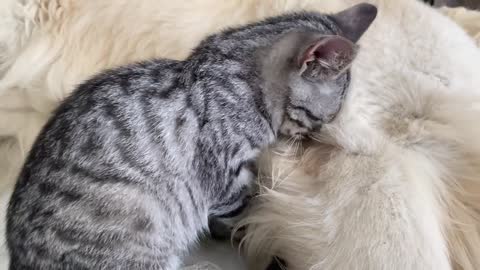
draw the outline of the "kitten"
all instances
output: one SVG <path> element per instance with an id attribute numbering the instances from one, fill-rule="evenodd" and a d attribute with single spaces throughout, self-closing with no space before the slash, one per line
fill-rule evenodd
<path id="1" fill-rule="evenodd" d="M 209 220 L 232 215 L 244 206 L 250 194 L 254 175 L 250 169 L 260 151 L 276 141 L 278 135 L 299 136 L 317 129 L 323 124 L 332 120 L 340 108 L 350 81 L 348 69 L 358 51 L 355 43 L 367 29 L 376 16 L 376 7 L 366 4 L 361 4 L 337 14 L 299 13 L 270 18 L 264 21 L 225 31 L 206 38 L 185 61 L 155 60 L 107 71 L 82 84 L 56 111 L 37 139 L 22 170 L 9 205 L 7 221 L 7 240 L 11 258 L 11 269 L 178 269 L 182 255 L 208 227 Z"/>

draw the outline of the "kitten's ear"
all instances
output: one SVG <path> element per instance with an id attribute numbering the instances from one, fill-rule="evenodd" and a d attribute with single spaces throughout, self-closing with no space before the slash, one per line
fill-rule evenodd
<path id="1" fill-rule="evenodd" d="M 377 16 L 377 8 L 373 5 L 365 3 L 361 3 L 336 14 L 330 16 L 340 29 L 342 31 L 342 35 L 354 43 L 357 42 L 366 31 Z"/>
<path id="2" fill-rule="evenodd" d="M 350 66 L 356 55 L 357 49 L 357 45 L 356 45 L 347 39 L 339 36 L 324 36 L 318 39 L 304 51 L 300 58 L 299 63 L 300 73 L 303 78 L 313 81 L 323 81 L 332 80 L 345 71 Z"/>

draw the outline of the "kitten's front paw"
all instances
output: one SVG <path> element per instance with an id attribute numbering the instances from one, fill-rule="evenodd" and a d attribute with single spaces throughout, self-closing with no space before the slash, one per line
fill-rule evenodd
<path id="1" fill-rule="evenodd" d="M 287 268 L 285 261 L 277 257 L 274 257 L 271 262 L 269 266 L 268 266 L 266 270 L 286 270 Z"/>
<path id="2" fill-rule="evenodd" d="M 209 226 L 210 236 L 215 240 L 222 241 L 230 240 L 233 227 L 231 224 L 228 224 L 228 220 L 226 221 L 220 218 L 211 218 L 209 221 Z"/>
<path id="3" fill-rule="evenodd" d="M 240 242 L 244 237 L 246 233 L 246 229 L 243 227 L 235 231 L 234 232 L 235 226 L 240 219 L 240 217 L 236 217 L 234 218 L 224 218 L 226 219 L 218 218 L 214 218 L 210 219 L 209 223 L 209 227 L 211 238 L 218 241 L 228 241 L 232 240 L 235 242 Z"/>
<path id="4" fill-rule="evenodd" d="M 214 218 L 210 219 L 209 224 L 209 228 L 212 239 L 220 241 L 228 241 L 233 240 L 233 242 L 239 242 L 245 237 L 246 233 L 246 228 L 242 227 L 234 231 L 236 225 L 241 218 L 242 217 L 238 216 L 233 218 Z"/>

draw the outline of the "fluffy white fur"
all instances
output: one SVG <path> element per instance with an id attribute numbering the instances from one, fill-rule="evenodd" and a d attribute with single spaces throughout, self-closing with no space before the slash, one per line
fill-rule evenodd
<path id="1" fill-rule="evenodd" d="M 251 258 L 263 258 L 273 253 L 285 258 L 294 269 L 480 269 L 480 232 L 479 228 L 480 200 L 480 126 L 475 123 L 480 116 L 480 71 L 478 67 L 480 51 L 465 33 L 439 14 L 415 1 L 386 1 L 373 1 L 379 5 L 379 17 L 362 41 L 362 48 L 353 69 L 352 88 L 343 110 L 335 122 L 327 126 L 324 134 L 316 139 L 319 143 L 310 146 L 292 163 L 297 146 L 285 146 L 281 153 L 266 155 L 264 168 L 269 168 L 263 192 L 251 215 L 244 223 L 251 225 L 245 244 Z"/>
<path id="2" fill-rule="evenodd" d="M 480 269 L 480 235 L 478 226 L 480 209 L 480 127 L 477 123 L 480 115 L 480 52 L 465 32 L 439 13 L 413 0 L 375 0 L 380 10 L 378 19 L 361 42 L 362 49 L 353 71 L 354 82 L 346 104 L 335 123 L 329 124 L 317 143 L 305 145 L 298 151 L 298 145 L 283 144 L 264 156 L 262 167 L 265 175 L 263 191 L 251 215 L 245 222 L 251 225 L 245 243 L 247 253 L 260 270 L 265 259 L 274 254 L 284 257 L 293 269 L 431 269 Z M 323 11 L 337 11 L 359 1 L 355 0 L 330 1 L 308 0 L 196 0 L 174 1 L 162 0 L 116 1 L 78 0 L 1 0 L 0 6 L 0 134 L 3 138 L 0 151 L 9 155 L 0 156 L 2 186 L 1 206 L 5 207 L 13 180 L 24 156 L 51 110 L 82 80 L 101 69 L 151 57 L 184 58 L 203 36 L 226 26 L 243 23 L 283 12 L 305 8 Z"/>

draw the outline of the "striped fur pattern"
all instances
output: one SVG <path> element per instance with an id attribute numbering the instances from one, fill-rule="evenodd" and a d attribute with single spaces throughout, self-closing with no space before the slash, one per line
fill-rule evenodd
<path id="1" fill-rule="evenodd" d="M 283 155 L 279 146 L 261 166 L 268 176 L 276 179 L 275 184 L 265 183 L 265 187 L 274 189 L 262 195 L 261 209 L 255 216 L 258 232 L 249 239 L 251 251 L 285 256 L 290 268 L 306 269 L 320 262 L 342 269 L 405 269 L 406 260 L 421 262 L 416 258 L 423 258 L 425 263 L 450 259 L 452 269 L 480 269 L 480 230 L 477 225 L 480 215 L 478 162 L 479 158 L 478 105 L 472 107 L 473 93 L 478 93 L 478 51 L 453 21 L 459 24 L 480 43 L 478 25 L 480 12 L 449 9 L 440 9 L 454 20 L 447 20 L 434 9 L 423 7 L 419 0 L 373 0 L 381 14 L 376 24 L 363 39 L 361 53 L 354 66 L 360 66 L 349 93 L 375 89 L 366 95 L 379 96 L 383 89 L 401 93 L 411 79 L 398 75 L 411 69 L 415 63 L 425 71 L 440 70 L 444 78 L 455 82 L 446 88 L 455 97 L 442 99 L 444 115 L 439 120 L 452 128 L 431 130 L 434 134 L 448 136 L 469 151 L 461 156 L 441 151 L 444 161 L 426 169 L 416 160 L 402 164 L 401 170 L 408 169 L 415 178 L 411 181 L 392 177 L 387 183 L 411 192 L 394 196 L 376 197 L 368 208 L 354 203 L 345 216 L 352 219 L 327 219 L 326 213 L 334 213 L 334 206 L 353 196 L 349 191 L 362 183 L 356 180 L 367 169 L 361 166 L 335 167 L 333 163 L 322 167 L 333 148 L 320 145 L 302 157 L 300 163 L 296 157 Z M 237 25 L 288 11 L 300 10 L 337 11 L 360 0 L 319 1 L 315 0 L 137 0 L 2 0 L 0 4 L 0 96 L 0 135 L 12 138 L 1 141 L 0 150 L 0 184 L 2 217 L 19 166 L 49 114 L 82 80 L 101 69 L 154 57 L 184 59 L 205 35 L 227 26 Z M 378 104 L 387 109 L 393 104 L 416 104 L 414 108 L 426 108 L 434 103 L 417 102 L 428 85 L 417 84 L 408 86 L 411 90 L 408 101 L 404 96 L 387 103 L 378 98 Z M 337 141 L 342 153 L 354 148 L 365 135 L 351 123 L 346 123 L 337 135 L 348 134 Z M 379 208 L 389 202 L 398 206 L 403 201 L 419 201 L 410 208 L 404 208 L 401 217 L 411 221 L 391 226 L 398 215 L 391 215 L 391 208 Z M 208 245 L 209 257 L 227 269 L 237 269 L 230 262 L 234 261 L 214 247 Z M 430 252 L 440 240 L 426 237 L 438 226 L 444 227 L 448 233 L 435 235 L 449 244 L 447 248 L 435 253 Z M 355 101 L 344 103 L 342 111 L 348 111 L 351 106 L 358 106 L 350 115 L 373 109 L 372 103 Z M 447 192 L 440 192 L 429 185 L 437 172 L 448 173 L 445 181 L 462 185 L 443 185 L 443 181 L 434 181 Z M 451 207 L 436 208 L 438 219 L 424 219 L 433 212 L 431 207 L 418 212 L 420 206 L 438 205 L 439 201 Z M 3 239 L 0 241 L 0 269 L 7 269 L 8 260 Z M 344 174 L 334 175 L 335 169 L 348 168 L 355 175 L 343 182 Z M 423 154 L 435 153 L 441 144 L 427 144 L 422 150 Z M 396 113 L 388 115 L 387 119 L 398 121 L 398 111 L 408 111 L 408 106 L 397 107 Z M 392 245 L 392 249 L 374 249 L 383 238 Z M 325 182 L 336 193 L 318 195 Z M 380 159 L 370 161 L 371 169 L 385 167 Z M 394 238 L 386 231 L 378 228 L 394 228 L 398 236 L 411 236 Z M 398 158 L 402 152 L 394 152 L 391 166 L 399 166 Z M 328 179 L 317 174 L 324 168 L 330 169 Z M 324 228 L 342 228 L 329 234 L 325 237 Z M 424 184 L 422 190 L 410 187 L 415 182 Z M 379 141 L 377 145 L 363 145 L 383 150 L 383 143 Z M 457 106 L 459 95 L 466 95 L 467 99 Z M 429 81 L 429 76 L 416 78 L 418 82 Z M 367 215 L 355 215 L 357 209 L 363 209 Z M 345 163 L 345 157 L 337 155 L 339 164 Z M 363 82 L 377 85 L 356 86 Z M 362 121 L 369 120 L 371 116 L 361 116 Z M 223 266 L 219 256 L 229 262 Z M 424 224 L 422 230 L 416 230 L 418 224 Z M 4 218 L 0 230 L 3 238 Z M 318 203 L 328 202 L 321 209 Z M 435 196 L 424 196 L 425 192 Z"/>
<path id="2" fill-rule="evenodd" d="M 350 80 L 348 69 L 356 54 L 355 42 L 366 30 L 377 14 L 373 5 L 363 4 L 334 15 L 305 12 L 270 18 L 264 21 L 214 34 L 204 40 L 185 61 L 158 59 L 105 71 L 83 83 L 60 105 L 35 142 L 17 181 L 7 214 L 7 240 L 11 258 L 10 269 L 178 269 L 182 256 L 208 227 L 209 219 L 231 215 L 246 204 L 251 193 L 254 175 L 251 168 L 261 150 L 273 143 L 279 135 L 303 135 L 332 120 L 339 110 Z"/>

